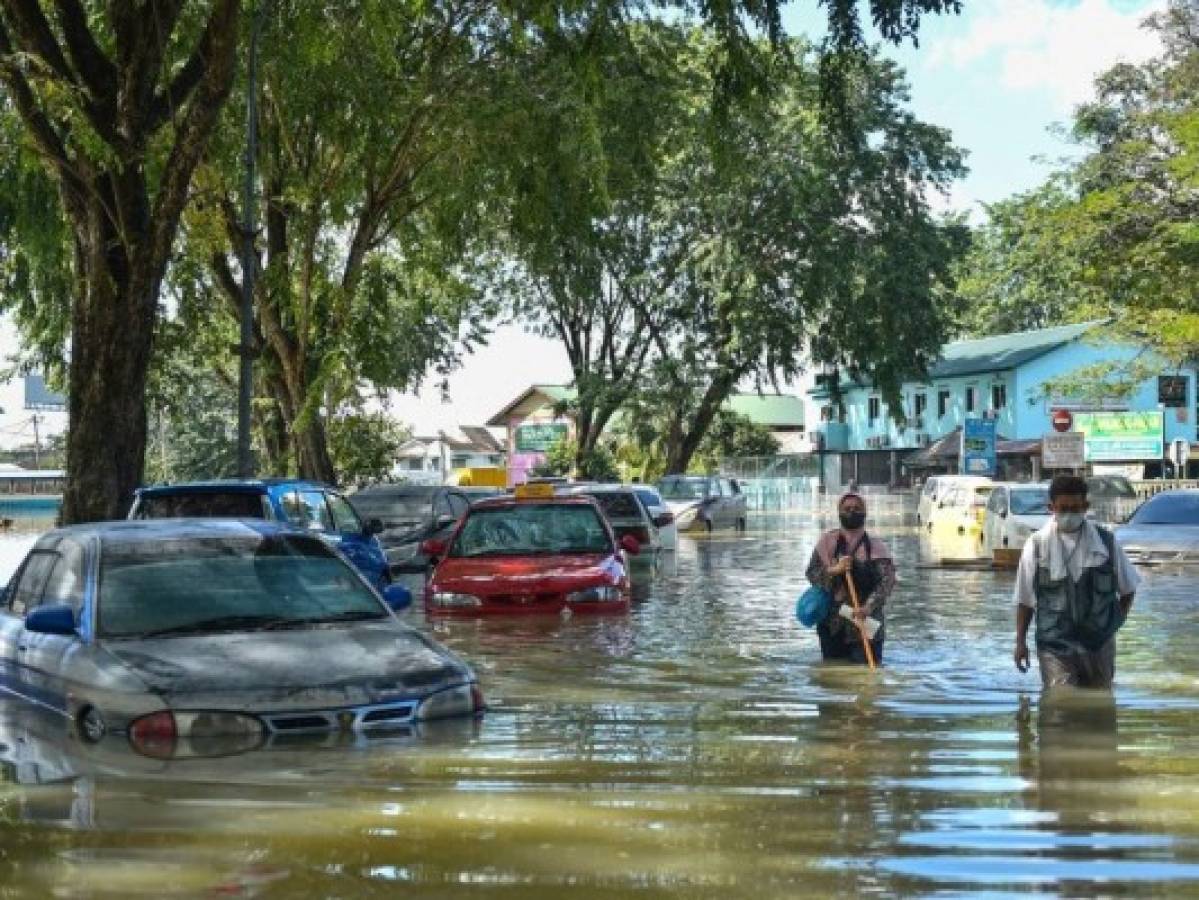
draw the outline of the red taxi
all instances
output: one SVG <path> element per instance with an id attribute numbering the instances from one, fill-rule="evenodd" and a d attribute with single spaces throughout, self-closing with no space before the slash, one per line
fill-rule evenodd
<path id="1" fill-rule="evenodd" d="M 641 544 L 631 535 L 618 541 L 597 505 L 587 497 L 555 497 L 551 486 L 536 485 L 517 490 L 516 496 L 482 501 L 470 509 L 447 542 L 426 540 L 420 551 L 435 562 L 424 595 L 425 608 L 430 615 L 525 614 L 559 613 L 568 609 L 575 613 L 610 613 L 628 610 L 630 590 L 626 555 L 636 555 Z"/>

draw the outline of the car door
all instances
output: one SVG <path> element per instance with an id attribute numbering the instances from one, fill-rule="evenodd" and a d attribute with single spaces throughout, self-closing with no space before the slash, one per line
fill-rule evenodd
<path id="1" fill-rule="evenodd" d="M 62 708 L 66 709 L 67 697 L 74 693 L 77 679 L 72 677 L 72 658 L 81 646 L 80 634 L 64 635 L 42 634 L 27 631 L 23 643 L 25 647 L 23 664 L 29 678 L 46 696 L 62 703 Z M 74 539 L 63 539 L 57 543 L 54 564 L 48 575 L 38 606 L 65 605 L 71 609 L 75 618 L 77 630 L 83 631 L 86 566 L 86 555 L 84 546 Z"/>
<path id="2" fill-rule="evenodd" d="M 351 562 L 376 586 L 382 586 L 388 564 L 381 548 L 373 534 L 368 534 L 362 521 L 347 500 L 337 492 L 329 491 L 322 494 L 331 519 L 330 537 Z"/>
<path id="3" fill-rule="evenodd" d="M 1009 509 L 1008 488 L 1000 487 L 994 490 L 988 500 L 984 522 L 984 546 L 989 551 L 1006 546 L 1004 537 Z"/>
<path id="4" fill-rule="evenodd" d="M 734 479 L 727 479 L 724 483 L 726 487 L 726 500 L 728 504 L 732 524 L 739 526 L 746 516 L 747 504 L 746 498 L 738 482 Z"/>
<path id="5" fill-rule="evenodd" d="M 723 527 L 725 515 L 723 492 L 722 492 L 719 479 L 712 478 L 707 481 L 705 489 L 704 513 L 714 528 Z"/>
<path id="6" fill-rule="evenodd" d="M 24 617 L 39 605 L 46 583 L 58 558 L 52 547 L 39 547 L 30 552 L 5 593 L 5 604 L 0 613 L 0 688 L 35 702 L 43 702 L 31 673 L 26 667 L 30 633 L 24 629 Z"/>

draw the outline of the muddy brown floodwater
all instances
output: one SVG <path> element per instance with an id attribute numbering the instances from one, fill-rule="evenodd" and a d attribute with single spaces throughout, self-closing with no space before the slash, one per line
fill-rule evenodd
<path id="1" fill-rule="evenodd" d="M 329 746 L 274 748 L 227 759 L 154 763 L 131 753 L 92 758 L 51 723 L 0 699 L 0 897 L 162 897 L 166 896 L 618 898 L 622 897 L 753 898 L 848 895 L 1199 895 L 1199 598 L 1195 573 L 1150 571 L 1120 643 L 1115 698 L 1078 696 L 1042 705 L 1036 669 L 1022 676 L 1012 668 L 1011 574 L 925 567 L 934 551 L 894 516 L 881 529 L 899 558 L 902 580 L 889 608 L 886 670 L 879 673 L 820 665 L 815 635 L 794 621 L 793 606 L 820 522 L 812 513 L 757 515 L 747 533 L 686 540 L 629 615 L 612 618 L 427 623 L 416 610 L 407 615 L 475 663 L 492 707 L 482 721 L 371 740 L 329 740 Z M 22 537 L 9 537 L 0 562 L 19 558 Z"/>

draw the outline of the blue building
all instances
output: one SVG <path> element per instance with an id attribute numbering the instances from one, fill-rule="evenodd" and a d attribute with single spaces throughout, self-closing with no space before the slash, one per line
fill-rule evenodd
<path id="1" fill-rule="evenodd" d="M 923 382 L 904 383 L 902 390 L 903 423 L 891 416 L 882 395 L 869 384 L 853 383 L 841 386 L 842 404 L 838 409 L 826 385 L 819 385 L 809 393 L 819 412 L 824 452 L 841 455 L 840 473 L 832 472 L 831 484 L 853 478 L 864 484 L 887 484 L 903 480 L 903 471 L 911 462 L 928 460 L 928 448 L 955 443 L 952 439 L 968 418 L 994 418 L 1001 441 L 1001 455 L 1032 457 L 1038 453 L 1041 438 L 1052 430 L 1051 417 L 1055 410 L 1089 411 L 1098 408 L 1064 397 L 1045 397 L 1045 384 L 1091 364 L 1146 359 L 1143 348 L 1102 341 L 1100 321 L 949 343 Z M 1129 399 L 1102 403 L 1103 410 L 1162 411 L 1165 444 L 1179 437 L 1193 443 L 1196 438 L 1196 373 L 1192 365 L 1181 369 L 1160 360 L 1160 373 L 1147 379 Z M 1129 464 L 1157 462 L 1144 459 L 1129 460 Z"/>

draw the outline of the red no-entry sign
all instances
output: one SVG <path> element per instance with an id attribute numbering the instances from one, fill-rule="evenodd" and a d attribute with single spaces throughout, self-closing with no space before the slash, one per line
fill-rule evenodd
<path id="1" fill-rule="evenodd" d="M 1064 433 L 1070 431 L 1073 425 L 1073 417 L 1069 410 L 1060 409 L 1052 411 L 1051 423 L 1054 430 Z"/>

